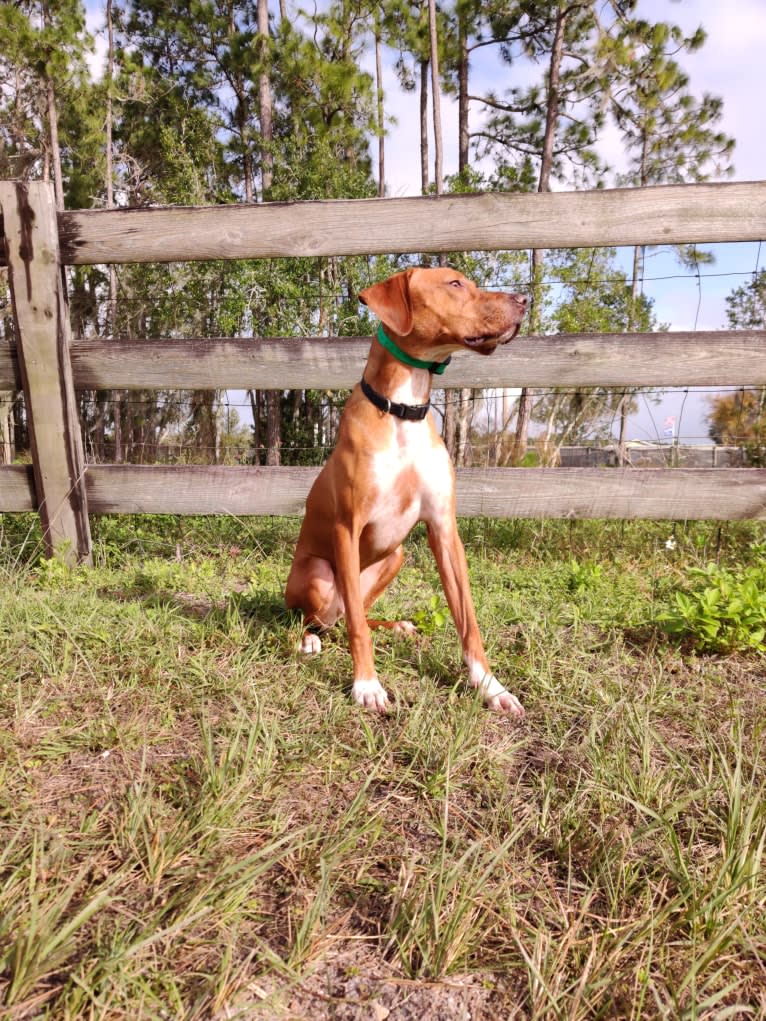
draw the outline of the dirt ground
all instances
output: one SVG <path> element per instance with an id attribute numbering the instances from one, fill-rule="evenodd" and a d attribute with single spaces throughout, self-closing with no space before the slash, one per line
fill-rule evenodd
<path id="1" fill-rule="evenodd" d="M 522 1001 L 521 990 L 514 991 L 511 980 L 493 974 L 462 976 L 453 976 L 447 981 L 410 980 L 401 975 L 371 947 L 362 942 L 345 941 L 326 954 L 309 976 L 298 985 L 281 986 L 272 979 L 251 983 L 238 1003 L 219 1015 L 215 1021 L 237 1018 L 258 1021 L 265 1019 L 305 1021 L 493 1021 L 498 1018 L 510 1021 L 523 1017 L 523 1011 L 513 1004 Z"/>

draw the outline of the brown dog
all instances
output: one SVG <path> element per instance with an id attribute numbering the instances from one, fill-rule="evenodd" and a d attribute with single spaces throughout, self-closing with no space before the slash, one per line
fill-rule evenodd
<path id="1" fill-rule="evenodd" d="M 300 648 L 307 654 L 321 651 L 319 634 L 345 615 L 353 664 L 353 697 L 361 706 L 380 711 L 387 709 L 388 697 L 375 672 L 370 627 L 386 627 L 408 634 L 416 631 L 412 622 L 367 620 L 367 611 L 395 577 L 403 561 L 402 542 L 416 523 L 424 520 L 448 604 L 458 632 L 471 685 L 480 690 L 487 705 L 497 711 L 523 717 L 522 704 L 490 672 L 472 604 L 465 553 L 455 522 L 455 471 L 428 410 L 433 373 L 439 373 L 452 352 L 465 348 L 487 355 L 516 336 L 527 302 L 522 295 L 482 291 L 454 270 L 414 268 L 364 290 L 359 297 L 382 321 L 359 385 L 355 387 L 343 410 L 336 447 L 311 489 L 286 590 L 287 606 L 302 610 L 306 627 Z"/>

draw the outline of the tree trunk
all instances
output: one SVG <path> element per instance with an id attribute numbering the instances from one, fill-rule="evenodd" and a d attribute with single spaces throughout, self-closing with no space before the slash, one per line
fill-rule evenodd
<path id="1" fill-rule="evenodd" d="M 457 418 L 455 463 L 459 466 L 466 466 L 470 450 L 470 428 L 473 415 L 473 392 L 471 388 L 462 388 L 458 391 L 459 397 L 457 408 Z"/>
<path id="2" fill-rule="evenodd" d="M 260 57 L 262 65 L 259 75 L 259 105 L 260 131 L 262 143 L 261 166 L 261 181 L 262 199 L 267 201 L 273 182 L 273 153 L 271 147 L 273 140 L 273 108 L 268 59 L 269 33 L 268 0 L 258 0 L 257 13 L 257 27 L 259 38 Z"/>
<path id="3" fill-rule="evenodd" d="M 218 425 L 215 406 L 216 396 L 216 391 L 193 391 L 191 403 L 191 420 L 195 430 L 195 440 L 201 463 L 210 464 L 217 464 L 219 460 L 219 448 Z"/>
<path id="4" fill-rule="evenodd" d="M 435 0 L 429 0 L 428 4 L 432 97 L 433 124 L 434 134 L 434 167 L 436 194 L 441 195 L 443 187 L 443 154 L 440 101 L 438 43 Z"/>
<path id="5" fill-rule="evenodd" d="M 443 425 L 443 438 L 449 454 L 454 463 L 456 457 L 457 445 L 457 410 L 455 392 L 451 391 L 445 391 L 445 407 Z"/>
<path id="6" fill-rule="evenodd" d="M 248 392 L 251 408 L 253 423 L 253 437 L 252 442 L 254 454 L 253 455 L 253 463 L 258 466 L 261 462 L 260 455 L 261 436 L 260 425 L 260 391 L 250 389 Z"/>
<path id="7" fill-rule="evenodd" d="M 267 465 L 274 466 L 279 466 L 281 462 L 281 393 L 277 391 L 268 391 L 266 396 L 267 414 Z"/>
<path id="8" fill-rule="evenodd" d="M 420 155 L 421 177 L 421 192 L 426 195 L 429 185 L 429 171 L 428 162 L 429 156 L 428 133 L 428 79 L 429 63 L 428 59 L 421 59 L 420 64 L 420 103 L 419 107 L 420 123 Z"/>
<path id="9" fill-rule="evenodd" d="M 10 465 L 13 460 L 12 428 L 13 424 L 12 410 L 13 406 L 12 395 L 10 392 L 0 392 L 0 464 L 5 465 Z"/>
<path id="10" fill-rule="evenodd" d="M 549 68 L 546 121 L 538 186 L 538 192 L 549 192 L 560 99 L 560 75 L 568 10 L 558 10 Z M 523 388 L 520 397 L 512 460 L 515 465 L 521 463 L 528 450 L 528 432 L 531 416 L 533 393 L 529 388 Z M 540 313 L 541 305 L 544 259 L 542 250 L 532 250 L 532 299 L 529 317 L 530 334 L 540 333 L 541 317 Z"/>
<path id="11" fill-rule="evenodd" d="M 106 109 L 105 124 L 105 172 L 106 208 L 114 208 L 113 167 L 113 102 L 112 98 L 114 69 L 113 0 L 107 0 L 106 9 L 107 32 L 108 38 Z M 116 390 L 111 393 L 113 419 L 114 447 L 113 458 L 115 463 L 122 463 L 124 459 L 122 439 L 122 393 Z M 106 322 L 106 335 L 113 338 L 116 334 L 117 312 L 117 273 L 115 264 L 108 264 L 109 294 Z"/>
<path id="12" fill-rule="evenodd" d="M 559 113 L 560 93 L 560 78 L 566 25 L 569 10 L 560 10 L 557 16 L 549 70 L 548 95 L 545 132 L 544 136 L 538 192 L 546 192 L 550 190 L 550 177 L 552 169 L 555 138 Z"/>
<path id="13" fill-rule="evenodd" d="M 13 411 L 15 396 L 14 391 L 0 391 L 0 465 L 10 465 L 13 461 L 14 456 L 13 429 Z"/>
<path id="14" fill-rule="evenodd" d="M 645 251 L 645 246 L 635 246 L 633 254 L 632 276 L 631 283 L 631 300 L 627 328 L 629 333 L 634 331 L 636 326 L 636 308 L 639 296 L 639 289 L 642 276 Z M 617 449 L 617 464 L 621 467 L 627 463 L 627 420 L 631 397 L 634 392 L 626 390 L 621 397 L 619 405 L 619 433 Z M 646 168 L 647 148 L 648 138 L 645 130 L 642 139 L 642 144 L 640 164 L 640 183 L 643 188 L 647 183 Z"/>
<path id="15" fill-rule="evenodd" d="M 55 203 L 57 211 L 64 211 L 64 200 L 63 177 L 59 144 L 57 106 L 53 78 L 47 73 L 45 78 L 46 90 L 46 104 L 48 123 L 48 138 L 50 150 L 50 165 L 54 185 Z M 45 28 L 50 28 L 50 14 L 48 2 L 42 2 L 42 18 Z"/>
<path id="16" fill-rule="evenodd" d="M 468 121 L 469 105 L 468 95 L 469 71 L 468 36 L 464 13 L 460 13 L 458 22 L 459 42 L 458 91 L 458 170 L 461 175 L 469 168 L 469 125 Z"/>
<path id="17" fill-rule="evenodd" d="M 46 80 L 46 96 L 51 154 L 52 173 L 53 177 L 56 207 L 59 212 L 64 210 L 63 178 L 59 145 L 57 111 L 54 84 L 49 76 Z"/>
<path id="18" fill-rule="evenodd" d="M 385 138 L 384 103 L 381 34 L 380 11 L 377 10 L 375 16 L 375 53 L 376 75 L 377 122 L 378 154 L 378 197 L 384 197 L 385 193 Z"/>
<path id="19" fill-rule="evenodd" d="M 0 464 L 8 465 L 13 463 L 15 453 L 14 406 L 16 399 L 16 394 L 14 390 L 1 390 L 0 395 Z M 14 330 L 12 315 L 3 316 L 0 334 L 6 341 L 13 340 Z M 0 280 L 7 284 L 7 270 L 4 266 L 0 271 Z"/>

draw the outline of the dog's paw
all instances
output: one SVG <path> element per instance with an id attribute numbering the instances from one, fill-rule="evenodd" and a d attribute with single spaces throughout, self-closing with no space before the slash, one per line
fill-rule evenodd
<path id="1" fill-rule="evenodd" d="M 401 620 L 393 622 L 391 629 L 394 633 L 404 636 L 409 637 L 415 636 L 417 633 L 417 627 L 412 621 L 406 620 Z"/>
<path id="2" fill-rule="evenodd" d="M 525 711 L 522 705 L 516 696 L 504 689 L 502 692 L 492 696 L 484 696 L 486 706 L 492 711 L 519 719 L 525 718 Z"/>
<path id="3" fill-rule="evenodd" d="M 306 631 L 303 635 L 298 648 L 301 653 L 307 656 L 319 654 L 322 648 L 321 638 L 315 632 Z"/>
<path id="4" fill-rule="evenodd" d="M 492 711 L 520 719 L 524 718 L 525 711 L 518 698 L 507 690 L 497 679 L 494 675 L 488 672 L 481 675 L 476 665 L 471 665 L 470 669 L 472 686 L 480 691 L 486 706 Z"/>
<path id="5" fill-rule="evenodd" d="M 377 679 L 367 680 L 360 679 L 354 681 L 352 688 L 352 697 L 361 707 L 381 713 L 386 713 L 388 706 L 388 697 L 385 690 Z"/>

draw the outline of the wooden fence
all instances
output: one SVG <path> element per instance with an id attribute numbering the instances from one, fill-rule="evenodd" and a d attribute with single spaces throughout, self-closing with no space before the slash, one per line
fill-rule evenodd
<path id="1" fill-rule="evenodd" d="M 368 254 L 751 241 L 766 239 L 766 182 L 542 194 L 494 194 L 193 208 L 160 208 L 56 212 L 50 184 L 0 182 L 2 229 L 16 325 L 16 348 L 0 341 L 0 390 L 23 389 L 34 464 L 0 467 L 0 512 L 39 511 L 47 547 L 84 562 L 90 558 L 89 513 L 299 514 L 317 468 L 85 465 L 75 392 L 84 389 L 335 388 L 352 386 L 360 376 L 370 338 L 297 338 L 129 341 L 72 338 L 63 268 L 67 265 Z M 521 338 L 488 359 L 459 355 L 440 384 L 446 387 L 766 385 L 766 330 L 628 335 L 574 335 Z M 766 471 L 761 469 L 464 469 L 459 472 L 459 514 L 511 517 L 718 519 L 766 519 Z"/>

